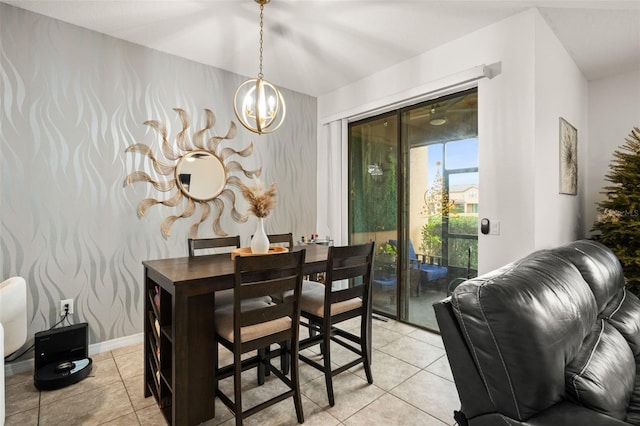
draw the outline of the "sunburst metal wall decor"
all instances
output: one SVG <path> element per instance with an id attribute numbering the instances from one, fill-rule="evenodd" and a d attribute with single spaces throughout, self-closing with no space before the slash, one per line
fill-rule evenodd
<path id="1" fill-rule="evenodd" d="M 158 120 L 149 120 L 144 123 L 156 130 L 162 139 L 161 150 L 164 157 L 170 164 L 160 162 L 147 144 L 137 143 L 129 146 L 125 151 L 143 154 L 151 160 L 153 168 L 160 178 L 165 177 L 167 179 L 155 179 L 143 171 L 134 171 L 127 176 L 124 183 L 125 187 L 136 182 L 148 182 L 157 190 L 163 192 L 171 192 L 176 189 L 175 193 L 168 199 L 147 198 L 138 203 L 138 215 L 143 216 L 150 207 L 157 204 L 173 207 L 184 205 L 184 210 L 180 214 L 167 216 L 161 223 L 161 230 L 164 237 L 169 237 L 171 227 L 176 220 L 190 217 L 196 212 L 196 204 L 200 205 L 201 215 L 190 227 L 189 238 L 197 238 L 198 228 L 211 214 L 210 202 L 217 211 L 213 220 L 212 228 L 214 233 L 221 236 L 229 235 L 221 228 L 220 220 L 225 210 L 225 198 L 231 205 L 231 217 L 237 222 L 242 223 L 247 221 L 247 217 L 236 210 L 236 197 L 232 187 L 240 188 L 241 181 L 239 177 L 231 174 L 240 172 L 249 178 L 259 177 L 262 169 L 252 170 L 245 170 L 238 161 L 228 161 L 233 156 L 247 157 L 253 153 L 253 144 L 239 151 L 229 147 L 222 147 L 222 141 L 233 139 L 237 133 L 236 125 L 232 121 L 226 135 L 206 138 L 205 134 L 214 127 L 216 119 L 214 113 L 205 108 L 206 120 L 204 128 L 198 130 L 189 138 L 188 131 L 190 124 L 189 116 L 183 109 L 174 108 L 182 123 L 182 129 L 175 137 L 175 148 L 169 144 L 167 127 Z"/>

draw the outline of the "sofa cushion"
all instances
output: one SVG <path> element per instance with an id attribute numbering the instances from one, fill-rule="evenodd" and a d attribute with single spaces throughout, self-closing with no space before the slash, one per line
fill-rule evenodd
<path id="1" fill-rule="evenodd" d="M 618 354 L 624 353 L 620 363 L 626 367 L 622 378 L 617 377 L 621 374 L 605 374 L 607 379 L 598 378 L 594 379 L 602 389 L 594 388 L 588 399 L 592 400 L 588 405 L 603 412 L 607 412 L 632 424 L 640 425 L 640 300 L 634 295 L 624 289 L 624 277 L 621 265 L 614 253 L 605 246 L 597 242 L 589 240 L 580 240 L 556 249 L 558 254 L 570 260 L 579 269 L 585 280 L 590 286 L 598 305 L 599 317 L 603 318 L 624 337 L 624 341 L 617 338 L 617 347 L 607 355 L 609 362 L 618 362 Z M 610 402 L 606 401 L 605 394 L 597 395 L 606 389 L 610 398 L 616 393 L 623 400 L 628 399 L 626 410 L 626 418 L 619 413 L 615 414 Z M 634 366 L 630 366 L 628 351 L 625 347 L 625 342 L 632 354 Z M 613 405 L 621 405 L 622 401 L 617 401 Z M 622 387 L 627 387 L 626 391 L 622 391 Z"/>
<path id="2" fill-rule="evenodd" d="M 601 319 L 595 322 L 591 332 L 585 339 L 580 351 L 567 365 L 565 374 L 568 394 L 570 398 L 587 407 L 621 420 L 626 418 L 627 406 L 634 386 L 636 365 L 633 354 L 621 333 L 605 320 Z"/>
<path id="3" fill-rule="evenodd" d="M 539 251 L 489 274 L 468 281 L 458 286 L 452 296 L 452 306 L 490 397 L 498 411 L 514 419 L 524 420 L 566 398 L 564 373 L 567 360 L 573 359 L 597 319 L 597 308 L 594 296 L 578 269 L 569 261 L 550 251 Z"/>
<path id="4" fill-rule="evenodd" d="M 605 308 L 624 286 L 624 277 L 622 267 L 616 256 L 607 248 L 603 245 L 597 242 L 589 240 L 579 240 L 555 249 L 554 252 L 568 260 L 575 265 L 591 289 L 596 300 L 598 312 L 602 312 Z"/>

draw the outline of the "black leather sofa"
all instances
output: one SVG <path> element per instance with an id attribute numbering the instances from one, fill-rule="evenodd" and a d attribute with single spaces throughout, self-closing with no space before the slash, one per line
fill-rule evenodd
<path id="1" fill-rule="evenodd" d="M 582 425 L 586 426 L 640 424 L 640 300 L 624 288 L 624 276 L 619 261 L 609 249 L 595 241 L 581 240 L 553 249 L 537 251 L 522 259 L 479 277 L 460 284 L 448 298 L 433 305 L 461 403 L 461 410 L 454 413 L 458 424 L 478 426 L 487 425 Z"/>

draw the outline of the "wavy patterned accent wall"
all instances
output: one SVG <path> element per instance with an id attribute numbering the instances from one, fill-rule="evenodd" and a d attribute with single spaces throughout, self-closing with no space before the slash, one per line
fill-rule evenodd
<path id="1" fill-rule="evenodd" d="M 133 169 L 154 173 L 142 156 L 124 152 L 131 143 L 144 142 L 159 150 L 155 153 L 161 157 L 156 133 L 141 123 L 153 118 L 170 124 L 171 137 L 182 127 L 172 107 L 181 107 L 190 113 L 194 127 L 202 127 L 205 107 L 213 110 L 217 117 L 216 131 L 223 135 L 233 117 L 231 96 L 245 77 L 146 48 L 0 3 L 0 163 L 1 171 L 0 218 L 1 280 L 17 274 L 26 278 L 29 288 L 29 335 L 50 327 L 57 319 L 59 299 L 75 299 L 74 322 L 89 322 L 91 344 L 141 332 L 143 328 L 142 260 L 181 256 L 187 254 L 186 241 L 191 220 L 180 220 L 173 225 L 169 239 L 162 236 L 159 225 L 163 218 L 181 209 L 156 205 L 142 218 L 137 217 L 136 206 L 144 197 L 163 197 L 145 182 L 124 188 L 124 179 Z M 316 213 L 316 99 L 284 89 L 288 118 L 276 134 L 257 136 L 240 127 L 238 136 L 229 143 L 240 149 L 254 141 L 254 154 L 241 161 L 247 170 L 263 166 L 262 180 L 277 183 L 277 205 L 266 223 L 267 232 L 293 232 L 296 237 L 314 232 Z M 225 214 L 221 225 L 230 234 L 240 234 L 244 245 L 255 230 L 255 217 L 240 225 Z M 200 236 L 213 236 L 210 220 L 200 226 Z M 246 201 L 238 202 L 239 211 L 246 211 Z"/>

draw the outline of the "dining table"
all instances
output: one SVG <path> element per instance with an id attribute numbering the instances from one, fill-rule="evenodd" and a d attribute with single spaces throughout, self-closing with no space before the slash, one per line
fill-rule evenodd
<path id="1" fill-rule="evenodd" d="M 234 262 L 230 253 L 222 253 L 199 256 L 171 258 L 143 261 L 145 286 L 144 357 L 144 397 L 154 396 L 167 422 L 172 425 L 196 425 L 215 417 L 215 370 L 218 357 L 214 339 L 215 327 L 214 307 L 216 292 L 234 287 Z M 292 251 L 306 249 L 303 273 L 312 276 L 326 271 L 328 246 L 315 244 L 292 247 Z"/>

